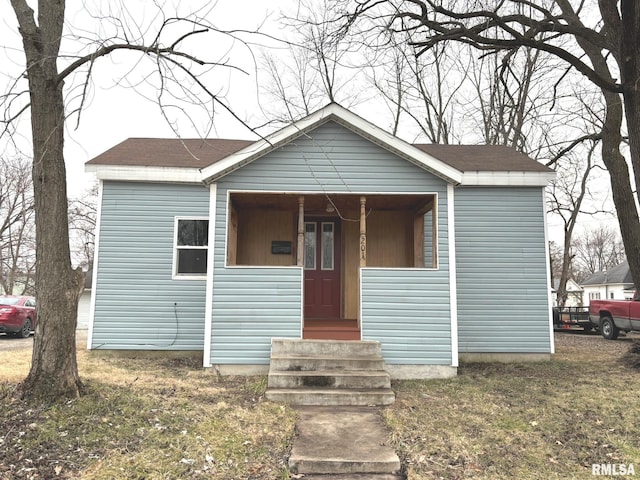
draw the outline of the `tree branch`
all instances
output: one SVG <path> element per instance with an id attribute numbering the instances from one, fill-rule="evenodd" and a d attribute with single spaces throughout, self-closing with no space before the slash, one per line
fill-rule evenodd
<path id="1" fill-rule="evenodd" d="M 549 161 L 544 164 L 549 167 L 554 165 L 562 158 L 574 148 L 580 144 L 586 141 L 598 141 L 602 139 L 602 133 L 596 133 L 584 135 L 570 142 L 568 146 L 562 149 L 552 157 Z"/>

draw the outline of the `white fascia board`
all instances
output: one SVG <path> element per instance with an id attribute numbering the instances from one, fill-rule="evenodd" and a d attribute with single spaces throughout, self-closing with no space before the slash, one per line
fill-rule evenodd
<path id="1" fill-rule="evenodd" d="M 540 186 L 545 187 L 556 178 L 556 172 L 498 172 L 477 171 L 473 172 L 464 172 L 462 178 L 461 184 L 465 186 Z"/>
<path id="2" fill-rule="evenodd" d="M 209 230 L 208 234 L 209 244 L 209 248 L 207 256 L 207 274 L 205 306 L 203 360 L 203 367 L 211 367 L 211 357 L 213 310 L 213 297 L 215 265 L 216 231 L 217 186 L 217 184 L 210 185 L 209 208 Z"/>
<path id="3" fill-rule="evenodd" d="M 85 172 L 94 172 L 99 180 L 126 181 L 152 182 L 173 183 L 202 183 L 201 171 L 197 168 L 135 166 L 88 165 L 87 165 L 85 165 Z"/>
<path id="4" fill-rule="evenodd" d="M 331 104 L 326 107 L 315 112 L 307 117 L 279 130 L 262 140 L 256 142 L 212 165 L 202 169 L 202 181 L 210 183 L 263 155 L 289 142 L 326 121 L 333 120 L 345 127 L 357 133 L 388 150 L 452 183 L 458 184 L 462 179 L 462 172 L 456 169 L 372 124 L 337 104 Z"/>

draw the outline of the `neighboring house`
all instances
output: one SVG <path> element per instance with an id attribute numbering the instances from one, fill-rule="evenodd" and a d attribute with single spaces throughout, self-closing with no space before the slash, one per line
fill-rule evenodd
<path id="1" fill-rule="evenodd" d="M 564 307 L 579 307 L 583 306 L 584 289 L 579 285 L 572 279 L 568 279 L 566 286 L 567 297 L 565 303 Z M 553 305 L 558 306 L 557 288 L 558 288 L 560 282 L 559 279 L 554 279 L 553 283 L 552 296 Z"/>
<path id="2" fill-rule="evenodd" d="M 581 283 L 584 290 L 584 295 L 583 304 L 588 305 L 590 300 L 611 299 L 632 300 L 635 289 L 628 262 L 623 262 L 605 271 L 596 272 Z"/>
<path id="3" fill-rule="evenodd" d="M 77 319 L 77 328 L 83 330 L 88 329 L 89 324 L 92 287 L 93 272 L 90 268 L 85 274 L 85 284 L 84 289 L 79 299 Z"/>
<path id="4" fill-rule="evenodd" d="M 332 104 L 258 141 L 221 140 L 129 139 L 88 162 L 87 170 L 98 174 L 100 194 L 88 349 L 187 350 L 203 351 L 203 364 L 225 373 L 267 372 L 271 340 L 276 337 L 380 340 L 388 370 L 394 377 L 415 378 L 454 376 L 460 359 L 546 359 L 553 353 L 549 272 L 545 223 L 545 188 L 555 173 L 508 146 L 410 145 L 337 105 Z"/>

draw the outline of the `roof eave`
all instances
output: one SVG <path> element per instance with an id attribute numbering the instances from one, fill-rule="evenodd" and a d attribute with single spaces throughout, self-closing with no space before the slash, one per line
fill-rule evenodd
<path id="1" fill-rule="evenodd" d="M 461 184 L 464 186 L 508 186 L 512 187 L 523 186 L 534 186 L 545 187 L 556 178 L 556 173 L 552 171 L 548 172 L 543 172 L 501 171 L 475 171 L 473 172 L 464 172 Z"/>
<path id="2" fill-rule="evenodd" d="M 85 171 L 89 173 L 95 173 L 98 180 L 127 181 L 152 182 L 169 183 L 189 183 L 202 184 L 202 178 L 200 169 L 196 168 L 172 167 L 144 166 L 121 166 L 107 165 L 85 164 Z"/>

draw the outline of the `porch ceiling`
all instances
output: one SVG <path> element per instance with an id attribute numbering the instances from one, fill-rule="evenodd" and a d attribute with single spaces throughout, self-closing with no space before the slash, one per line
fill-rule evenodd
<path id="1" fill-rule="evenodd" d="M 261 208 L 298 211 L 298 200 L 301 194 L 297 193 L 232 193 L 231 197 L 235 208 Z M 433 195 L 405 195 L 367 194 L 366 199 L 366 207 L 377 210 L 420 210 L 433 201 Z M 339 209 L 359 209 L 361 194 L 303 194 L 305 211 L 316 211 L 327 212 L 327 207 L 331 202 Z"/>

